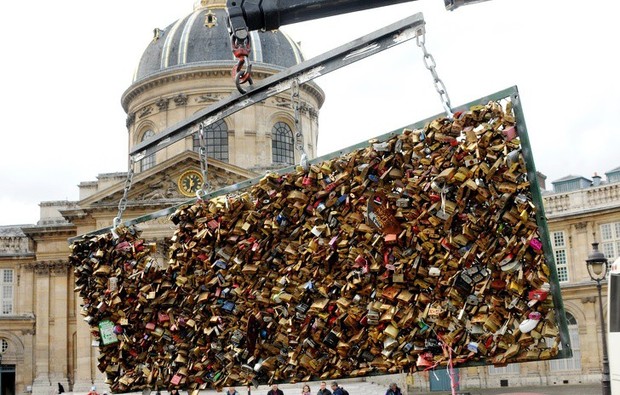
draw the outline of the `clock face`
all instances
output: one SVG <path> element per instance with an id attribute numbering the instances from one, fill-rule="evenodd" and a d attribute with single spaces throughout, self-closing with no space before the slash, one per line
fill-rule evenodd
<path id="1" fill-rule="evenodd" d="M 199 172 L 192 170 L 183 173 L 179 178 L 178 187 L 181 193 L 186 196 L 191 196 L 195 195 L 196 191 L 202 187 L 203 180 L 202 176 Z"/>

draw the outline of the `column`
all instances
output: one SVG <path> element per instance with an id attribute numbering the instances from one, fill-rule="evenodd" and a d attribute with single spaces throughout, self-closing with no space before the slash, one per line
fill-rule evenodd
<path id="1" fill-rule="evenodd" d="M 50 356 L 49 349 L 50 338 L 49 327 L 50 280 L 49 273 L 49 268 L 46 263 L 37 263 L 35 267 L 35 302 L 36 332 L 34 349 L 35 363 L 35 379 L 33 383 L 33 395 L 48 394 L 51 388 L 51 383 L 49 375 L 49 360 Z"/>
<path id="2" fill-rule="evenodd" d="M 67 392 L 69 390 L 68 369 L 68 342 L 68 319 L 67 315 L 68 305 L 68 266 L 63 262 L 56 262 L 52 268 L 50 281 L 52 288 L 50 291 L 51 306 L 50 329 L 51 338 L 50 345 L 50 380 L 53 386 L 57 386 L 60 382 Z"/>
<path id="3" fill-rule="evenodd" d="M 87 393 L 94 383 L 93 366 L 93 349 L 91 343 L 90 327 L 83 319 L 80 306 L 82 299 L 77 295 L 74 307 L 76 318 L 76 344 L 73 346 L 76 347 L 75 376 L 73 390 L 73 394 L 82 393 Z"/>

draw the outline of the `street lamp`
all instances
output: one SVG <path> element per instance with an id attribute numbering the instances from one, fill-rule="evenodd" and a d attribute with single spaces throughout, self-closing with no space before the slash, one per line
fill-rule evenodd
<path id="1" fill-rule="evenodd" d="M 601 284 L 606 277 L 608 269 L 607 268 L 607 260 L 602 252 L 598 251 L 598 242 L 592 242 L 592 250 L 586 259 L 587 269 L 591 279 L 597 283 L 597 287 L 599 299 L 599 312 L 601 323 L 603 358 L 602 365 L 602 395 L 611 395 L 609 365 L 607 353 L 606 327 L 603 314 Z"/>

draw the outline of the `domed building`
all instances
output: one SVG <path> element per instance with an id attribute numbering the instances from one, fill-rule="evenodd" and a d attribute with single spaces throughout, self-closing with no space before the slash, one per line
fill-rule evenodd
<path id="1" fill-rule="evenodd" d="M 133 83 L 122 96 L 122 105 L 128 115 L 127 120 L 130 148 L 236 91 L 231 75 L 235 61 L 226 24 L 225 2 L 220 0 L 203 0 L 195 6 L 194 12 L 163 29 L 155 29 L 153 39 L 143 54 L 135 73 Z M 293 135 L 294 115 L 290 105 L 290 91 L 241 111 L 208 127 L 207 150 L 209 157 L 217 161 L 260 172 L 266 169 L 295 163 L 301 153 L 293 151 Z M 250 32 L 252 73 L 254 80 L 259 80 L 302 62 L 303 57 L 297 44 L 281 31 L 255 32 Z M 303 85 L 300 93 L 302 105 L 301 120 L 306 152 L 312 157 L 316 156 L 316 144 L 318 137 L 318 111 L 324 100 L 324 93 L 315 83 Z M 198 144 L 197 133 L 183 141 L 142 160 L 135 171 L 144 171 L 188 150 L 196 150 Z"/>
<path id="2" fill-rule="evenodd" d="M 0 277 L 3 294 L 0 318 L 1 394 L 31 393 L 36 394 L 58 393 L 59 385 L 67 392 L 87 393 L 94 384 L 100 394 L 108 388 L 97 366 L 98 349 L 81 314 L 81 300 L 74 291 L 74 275 L 67 261 L 70 250 L 66 239 L 109 226 L 118 213 L 119 200 L 123 197 L 128 172 L 98 174 L 95 181 L 86 181 L 79 184 L 79 201 L 41 202 L 41 220 L 35 225 L 0 226 Z M 140 58 L 132 83 L 122 95 L 121 103 L 127 114 L 129 149 L 237 91 L 230 69 L 236 64 L 227 31 L 225 0 L 201 0 L 190 14 L 162 29 L 154 29 L 152 40 Z M 295 150 L 294 137 L 295 113 L 291 104 L 291 92 L 284 92 L 232 115 L 209 126 L 206 132 L 206 150 L 208 157 L 208 181 L 213 190 L 259 176 L 267 171 L 298 163 L 301 153 Z M 198 134 L 189 132 L 185 138 L 133 164 L 133 178 L 123 219 L 134 218 L 183 203 L 193 197 L 202 180 Z M 252 47 L 249 59 L 253 65 L 252 74 L 255 83 L 302 61 L 303 57 L 298 45 L 282 31 L 251 32 Z M 315 158 L 318 135 L 318 114 L 324 100 L 324 93 L 315 83 L 307 83 L 300 87 L 300 104 L 299 121 L 302 127 L 305 152 Z M 172 234 L 171 225 L 165 216 L 139 225 L 144 237 L 164 246 Z M 196 177 L 191 184 L 183 183 L 188 176 Z"/>

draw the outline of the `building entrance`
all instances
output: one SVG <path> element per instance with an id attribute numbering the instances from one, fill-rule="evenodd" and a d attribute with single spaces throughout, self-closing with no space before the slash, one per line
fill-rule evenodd
<path id="1" fill-rule="evenodd" d="M 0 365 L 0 394 L 5 395 L 15 395 L 15 365 Z"/>

